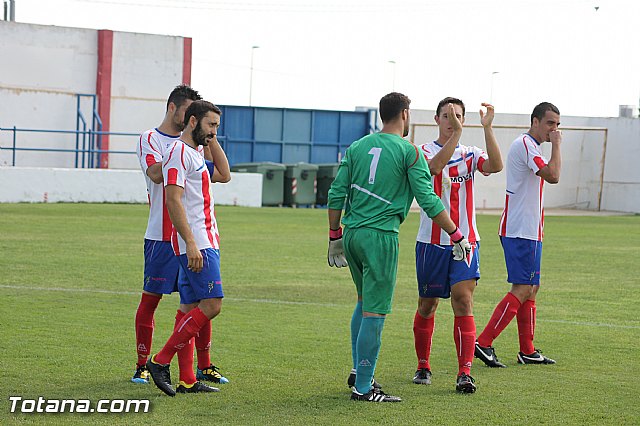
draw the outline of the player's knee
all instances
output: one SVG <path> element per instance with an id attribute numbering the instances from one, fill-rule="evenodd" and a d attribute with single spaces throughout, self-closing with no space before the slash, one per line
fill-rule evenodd
<path id="1" fill-rule="evenodd" d="M 439 298 L 420 298 L 418 305 L 418 311 L 421 316 L 425 318 L 428 318 L 434 315 L 437 309 L 439 302 Z"/>

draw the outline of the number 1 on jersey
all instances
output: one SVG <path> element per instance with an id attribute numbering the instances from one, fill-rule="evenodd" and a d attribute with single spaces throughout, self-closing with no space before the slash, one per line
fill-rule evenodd
<path id="1" fill-rule="evenodd" d="M 370 171 L 368 183 L 370 184 L 374 184 L 375 180 L 375 176 L 379 160 L 382 150 L 383 149 L 379 147 L 375 147 L 370 149 L 371 150 L 367 153 L 373 156 L 370 167 Z"/>

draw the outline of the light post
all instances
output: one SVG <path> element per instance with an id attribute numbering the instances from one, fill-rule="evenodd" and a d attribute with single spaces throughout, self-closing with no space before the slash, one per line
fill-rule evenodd
<path id="1" fill-rule="evenodd" d="M 250 77 L 249 98 L 249 106 L 253 105 L 252 104 L 252 92 L 253 80 L 254 60 L 254 51 L 260 47 L 258 46 L 253 45 L 251 49 L 251 56 L 250 73 Z"/>
<path id="2" fill-rule="evenodd" d="M 499 72 L 498 71 L 494 71 L 493 73 L 492 71 L 491 77 L 490 96 L 489 103 L 493 104 L 492 96 L 493 98 L 494 75 L 499 74 Z"/>
<path id="3" fill-rule="evenodd" d="M 389 60 L 388 63 L 392 65 L 392 91 L 395 91 L 396 70 L 396 62 L 393 60 Z"/>

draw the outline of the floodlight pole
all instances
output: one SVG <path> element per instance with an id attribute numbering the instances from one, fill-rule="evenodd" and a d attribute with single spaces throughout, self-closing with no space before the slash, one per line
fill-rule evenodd
<path id="1" fill-rule="evenodd" d="M 389 60 L 388 63 L 391 64 L 392 64 L 392 92 L 395 92 L 396 73 L 396 62 L 393 60 Z"/>
<path id="2" fill-rule="evenodd" d="M 252 92 L 253 80 L 254 60 L 254 54 L 255 50 L 259 48 L 259 46 L 252 46 L 251 51 L 251 56 L 250 73 L 250 77 L 249 98 L 249 106 L 253 105 L 252 104 Z"/>
<path id="3" fill-rule="evenodd" d="M 491 79 L 490 94 L 489 103 L 493 104 L 493 98 L 492 100 L 493 95 L 494 77 L 497 74 L 499 74 L 498 70 L 491 73 Z"/>

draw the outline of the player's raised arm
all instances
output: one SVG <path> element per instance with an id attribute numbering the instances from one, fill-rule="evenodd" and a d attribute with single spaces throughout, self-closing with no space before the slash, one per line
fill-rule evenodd
<path id="1" fill-rule="evenodd" d="M 214 166 L 214 170 L 211 181 L 216 182 L 225 183 L 231 181 L 230 167 L 225 153 L 215 136 L 209 144 L 209 149 L 212 156 L 212 161 Z"/>
<path id="2" fill-rule="evenodd" d="M 464 120 L 463 114 L 457 114 L 453 103 L 448 103 L 445 110 L 440 116 L 436 115 L 436 121 L 439 126 L 441 120 L 446 119 L 452 133 L 442 148 L 428 163 L 430 172 L 432 176 L 440 174 L 447 163 L 451 158 L 460 139 L 462 132 L 462 123 Z"/>
<path id="3" fill-rule="evenodd" d="M 482 173 L 495 173 L 500 172 L 503 168 L 503 162 L 500 150 L 499 148 L 493 131 L 492 124 L 494 117 L 494 106 L 488 103 L 482 103 L 481 105 L 486 108 L 486 114 L 481 108 L 479 112 L 484 132 L 488 160 L 483 163 L 482 168 Z"/>
<path id="4" fill-rule="evenodd" d="M 159 162 L 148 167 L 146 171 L 147 176 L 156 184 L 162 184 L 163 182 L 162 169 L 162 164 L 163 163 Z"/>
<path id="5" fill-rule="evenodd" d="M 552 145 L 552 150 L 549 162 L 546 166 L 539 170 L 537 174 L 548 183 L 553 184 L 557 184 L 560 178 L 561 164 L 561 153 L 560 146 L 562 142 L 562 134 L 560 130 L 556 129 L 549 133 L 549 138 Z"/>

